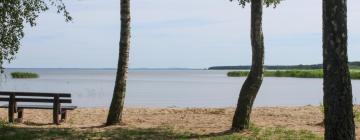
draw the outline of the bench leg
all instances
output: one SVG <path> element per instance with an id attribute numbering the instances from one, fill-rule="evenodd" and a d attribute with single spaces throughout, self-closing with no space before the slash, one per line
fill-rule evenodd
<path id="1" fill-rule="evenodd" d="M 9 121 L 8 119 L 9 123 L 13 123 L 14 121 L 14 110 L 10 108 L 9 107 L 8 113 L 8 117 Z"/>
<path id="2" fill-rule="evenodd" d="M 10 97 L 8 109 L 8 117 L 9 123 L 13 123 L 14 121 L 14 113 L 16 112 L 16 108 L 15 95 L 13 94 L 11 94 Z"/>
<path id="3" fill-rule="evenodd" d="M 16 121 L 21 122 L 23 121 L 23 111 L 25 110 L 21 109 L 18 109 L 18 120 Z"/>
<path id="4" fill-rule="evenodd" d="M 16 107 L 16 104 L 14 95 L 11 95 L 10 98 L 8 111 L 8 115 L 9 123 L 13 123 L 14 121 L 14 115 Z"/>
<path id="5" fill-rule="evenodd" d="M 53 123 L 59 125 L 60 125 L 59 114 L 61 114 L 60 106 L 59 95 L 58 95 L 54 97 L 53 110 Z"/>
<path id="6" fill-rule="evenodd" d="M 61 122 L 66 122 L 67 112 L 65 109 L 61 114 Z"/>
<path id="7" fill-rule="evenodd" d="M 59 125 L 60 125 L 59 114 L 59 113 L 56 108 L 55 110 L 54 108 L 53 113 L 53 123 Z"/>

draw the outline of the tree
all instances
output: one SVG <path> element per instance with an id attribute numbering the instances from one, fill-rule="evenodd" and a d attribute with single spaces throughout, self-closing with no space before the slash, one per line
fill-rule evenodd
<path id="1" fill-rule="evenodd" d="M 61 0 L 0 0 L 0 60 L 0 68 L 3 73 L 3 65 L 4 61 L 8 61 L 10 63 L 15 57 L 15 55 L 18 51 L 21 45 L 20 41 L 24 36 L 23 28 L 24 30 L 24 24 L 28 23 L 31 27 L 36 26 L 36 20 L 41 12 L 44 12 L 48 10 L 50 6 L 56 7 L 58 13 L 63 13 L 67 22 L 72 20 L 72 19 L 64 4 Z"/>
<path id="2" fill-rule="evenodd" d="M 253 103 L 259 90 L 262 83 L 263 78 L 264 66 L 264 42 L 262 28 L 262 16 L 263 6 L 264 2 L 267 7 L 273 4 L 275 8 L 278 3 L 282 0 L 238 0 L 239 3 L 244 7 L 247 3 L 251 3 L 251 35 L 252 57 L 252 63 L 250 71 L 241 89 L 237 105 L 233 119 L 231 130 L 234 131 L 240 131 L 249 127 L 250 120 L 250 116 L 252 109 Z"/>
<path id="3" fill-rule="evenodd" d="M 122 114 L 124 106 L 125 95 L 126 91 L 126 83 L 128 67 L 129 52 L 130 44 L 130 23 L 131 19 L 130 12 L 130 0 L 121 0 L 120 7 L 121 5 L 120 15 L 121 13 L 121 25 L 119 49 L 119 56 L 118 61 L 117 74 L 115 84 L 112 101 L 110 106 L 109 113 L 107 119 L 106 125 L 113 125 L 119 123 L 121 123 L 122 119 Z"/>
<path id="4" fill-rule="evenodd" d="M 323 99 L 324 105 L 325 117 L 324 121 L 325 125 L 325 139 L 330 140 L 336 140 L 340 139 L 353 140 L 355 139 L 355 128 L 353 114 L 352 89 L 348 65 L 347 46 L 347 0 L 323 0 L 323 66 L 324 78 L 323 85 L 324 95 Z"/>

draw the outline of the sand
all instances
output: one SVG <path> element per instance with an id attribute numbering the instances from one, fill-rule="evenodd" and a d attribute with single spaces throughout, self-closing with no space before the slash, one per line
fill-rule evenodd
<path id="1" fill-rule="evenodd" d="M 124 113 L 124 125 L 114 126 L 115 127 L 138 128 L 149 128 L 168 127 L 179 132 L 187 132 L 203 134 L 222 132 L 229 129 L 233 115 L 234 108 L 125 108 Z M 304 106 L 300 107 L 260 107 L 254 108 L 250 121 L 258 127 L 279 127 L 294 130 L 308 130 L 321 135 L 324 133 L 324 129 L 321 124 L 323 116 L 318 106 Z M 60 125 L 52 125 L 52 110 L 25 110 L 23 123 L 16 123 L 16 127 L 47 127 L 85 129 L 96 128 L 103 129 L 102 126 L 106 118 L 108 109 L 104 108 L 81 108 L 68 112 L 68 120 Z M 7 109 L 0 109 L 0 120 L 7 120 Z M 356 129 L 357 134 L 360 134 L 360 129 Z"/>

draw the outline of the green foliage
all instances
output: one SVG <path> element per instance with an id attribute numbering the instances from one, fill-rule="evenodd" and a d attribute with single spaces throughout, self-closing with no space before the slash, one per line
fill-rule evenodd
<path id="1" fill-rule="evenodd" d="M 360 71 L 356 70 L 350 70 L 350 75 L 351 79 L 360 79 Z"/>
<path id="2" fill-rule="evenodd" d="M 305 78 L 322 78 L 323 76 L 323 71 L 321 70 L 278 70 L 274 71 L 265 71 L 264 74 L 265 77 L 288 77 Z M 232 77 L 244 77 L 248 75 L 249 73 L 249 71 L 231 71 L 227 73 L 227 76 Z M 352 70 L 350 72 L 350 77 L 353 79 L 360 79 L 360 71 Z"/>
<path id="3" fill-rule="evenodd" d="M 0 119 L 0 130 L 2 129 L 6 129 L 13 128 L 13 125 L 7 122 L 6 120 Z M 0 132 L 1 134 L 1 131 Z"/>
<path id="4" fill-rule="evenodd" d="M 272 4 L 274 7 L 275 9 L 277 5 L 280 4 L 281 1 L 284 1 L 282 0 L 265 0 L 264 3 L 267 7 L 270 7 Z"/>
<path id="5" fill-rule="evenodd" d="M 12 72 L 11 74 L 12 78 L 37 78 L 40 76 L 36 73 L 26 72 Z"/>
<path id="6" fill-rule="evenodd" d="M 320 110 L 324 115 L 325 111 L 323 103 L 320 103 Z"/>
<path id="7" fill-rule="evenodd" d="M 216 140 L 229 140 L 227 139 L 236 140 L 286 140 L 323 140 L 322 136 L 317 135 L 309 131 L 305 130 L 296 131 L 294 130 L 288 130 L 284 128 L 277 127 L 271 128 L 261 128 L 257 127 L 252 124 L 251 125 L 249 129 L 239 133 L 230 133 L 226 135 L 221 135 L 207 138 L 205 139 Z"/>
<path id="8" fill-rule="evenodd" d="M 15 55 L 18 51 L 21 44 L 20 41 L 24 36 L 23 28 L 27 22 L 31 27 L 36 26 L 36 20 L 41 12 L 47 11 L 51 5 L 52 6 L 56 7 L 58 13 L 63 13 L 66 21 L 71 21 L 72 19 L 64 4 L 61 0 L 0 0 L 0 60 L 0 68 L 3 73 L 3 66 L 4 61 L 8 61 L 10 63 L 15 57 Z"/>
<path id="9" fill-rule="evenodd" d="M 360 111 L 358 107 L 357 109 L 354 105 L 353 110 L 354 119 L 356 122 L 360 122 Z"/>
<path id="10" fill-rule="evenodd" d="M 274 7 L 275 9 L 277 5 L 280 4 L 281 1 L 284 1 L 282 0 L 264 0 L 264 5 L 266 5 L 266 7 L 270 7 L 272 4 Z M 251 3 L 251 0 L 237 0 L 242 7 L 245 7 L 247 3 Z M 230 0 L 231 2 L 235 0 Z"/>

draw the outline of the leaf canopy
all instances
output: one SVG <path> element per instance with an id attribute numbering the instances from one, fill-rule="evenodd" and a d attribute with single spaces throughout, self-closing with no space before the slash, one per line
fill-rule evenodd
<path id="1" fill-rule="evenodd" d="M 25 25 L 28 24 L 32 27 L 36 25 L 36 20 L 41 12 L 47 11 L 51 6 L 56 7 L 58 13 L 62 13 L 64 16 L 66 21 L 68 22 L 72 20 L 72 18 L 69 13 L 66 9 L 65 5 L 62 0 L 0 0 L 0 69 L 3 73 L 3 65 L 4 61 L 8 61 L 9 63 L 15 58 L 15 54 L 17 53 L 21 45 L 21 40 L 24 36 L 24 32 L 23 30 Z"/>
<path id="2" fill-rule="evenodd" d="M 265 4 L 267 8 L 268 7 L 273 6 L 275 9 L 277 5 L 280 4 L 281 1 L 284 1 L 282 0 L 263 0 L 264 2 L 264 6 Z M 251 0 L 229 0 L 232 1 L 238 1 L 240 6 L 244 7 L 247 5 L 245 4 L 251 3 Z"/>

